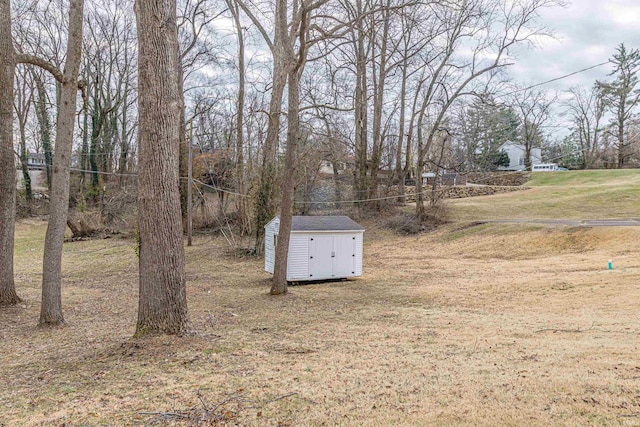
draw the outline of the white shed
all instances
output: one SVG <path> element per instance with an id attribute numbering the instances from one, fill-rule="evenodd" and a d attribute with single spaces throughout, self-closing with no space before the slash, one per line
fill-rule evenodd
<path id="1" fill-rule="evenodd" d="M 362 272 L 363 240 L 364 228 L 346 216 L 293 216 L 287 267 L 287 281 L 310 281 L 346 278 L 360 276 Z M 279 217 L 275 217 L 265 227 L 265 271 L 273 274 L 275 259 L 275 248 L 277 244 L 280 221 Z"/>

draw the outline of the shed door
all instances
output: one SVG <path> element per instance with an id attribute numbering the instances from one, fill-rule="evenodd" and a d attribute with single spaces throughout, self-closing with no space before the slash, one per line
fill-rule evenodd
<path id="1" fill-rule="evenodd" d="M 333 261 L 334 257 L 333 242 L 334 236 L 314 236 L 310 238 L 310 261 L 310 267 L 309 269 L 310 279 L 324 279 L 333 277 Z"/>
<path id="2" fill-rule="evenodd" d="M 343 278 L 355 275 L 355 250 L 356 244 L 355 237 L 351 235 L 335 235 L 317 236 L 310 237 L 310 248 L 309 252 L 310 258 L 309 278 L 318 280 L 334 278 Z"/>
<path id="3" fill-rule="evenodd" d="M 333 275 L 340 278 L 349 277 L 355 275 L 355 237 L 351 235 L 336 235 L 334 238 L 334 248 L 335 256 L 333 264 Z"/>

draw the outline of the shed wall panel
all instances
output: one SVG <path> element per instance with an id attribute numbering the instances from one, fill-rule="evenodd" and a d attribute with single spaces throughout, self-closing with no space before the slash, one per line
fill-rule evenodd
<path id="1" fill-rule="evenodd" d="M 355 275 L 355 256 L 356 236 L 353 234 L 338 234 L 334 236 L 334 249 L 335 257 L 333 260 L 333 277 L 342 278 L 351 277 Z"/>
<path id="2" fill-rule="evenodd" d="M 274 234 L 276 234 L 279 227 L 279 221 L 270 221 L 265 228 L 265 271 L 273 274 L 274 270 L 275 254 L 274 238 Z"/>
<path id="3" fill-rule="evenodd" d="M 355 276 L 362 276 L 363 250 L 363 233 L 359 233 L 354 237 L 356 237 L 355 254 Z"/>
<path id="4" fill-rule="evenodd" d="M 309 278 L 309 234 L 291 234 L 289 248 L 287 267 L 287 280 L 305 280 Z"/>

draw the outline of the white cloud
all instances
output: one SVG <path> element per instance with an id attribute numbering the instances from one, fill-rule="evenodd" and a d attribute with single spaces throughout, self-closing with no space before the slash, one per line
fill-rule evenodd
<path id="1" fill-rule="evenodd" d="M 536 40 L 537 50 L 519 48 L 515 53 L 518 59 L 517 64 L 511 68 L 510 73 L 515 80 L 528 83 L 536 83 L 555 78 L 606 61 L 612 56 L 617 45 L 623 42 L 630 48 L 640 48 L 640 6 L 637 0 L 576 0 L 565 8 L 546 9 L 541 14 L 541 23 L 554 30 L 555 39 L 540 39 Z M 611 68 L 607 66 L 603 66 L 550 85 L 548 87 L 565 90 L 574 85 L 590 86 L 597 79 L 605 79 Z"/>

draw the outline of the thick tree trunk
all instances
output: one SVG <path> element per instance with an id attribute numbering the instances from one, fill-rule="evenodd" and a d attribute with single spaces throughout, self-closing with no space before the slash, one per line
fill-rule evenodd
<path id="1" fill-rule="evenodd" d="M 179 146 L 181 125 L 180 118 L 183 96 L 179 89 L 179 58 L 175 0 L 136 0 L 135 7 L 139 46 L 138 70 L 139 76 L 139 178 L 138 215 L 140 243 L 139 278 L 139 306 L 136 337 L 151 333 L 179 334 L 187 328 L 187 312 L 185 262 L 182 234 L 179 183 Z"/>
<path id="2" fill-rule="evenodd" d="M 298 161 L 297 156 L 300 134 L 300 90 L 299 83 L 306 59 L 306 29 L 308 25 L 308 12 L 302 4 L 301 11 L 300 26 L 298 30 L 298 53 L 294 52 L 294 40 L 290 39 L 286 41 L 286 49 L 282 52 L 287 64 L 288 94 L 287 131 L 287 138 L 285 160 L 285 167 L 282 186 L 282 196 L 278 243 L 275 250 L 274 275 L 270 294 L 275 295 L 287 293 L 287 280 L 286 276 L 287 270 L 290 236 L 292 225 L 293 208 L 295 192 L 295 180 Z M 281 10 L 286 10 L 286 0 L 277 0 Z M 282 28 L 287 28 L 286 19 L 276 24 Z"/>
<path id="3" fill-rule="evenodd" d="M 289 243 L 292 224 L 295 178 L 299 132 L 299 80 L 297 68 L 288 73 L 288 119 L 287 140 L 285 160 L 285 171 L 282 186 L 282 198 L 278 239 L 275 255 L 274 275 L 270 294 L 275 295 L 287 293 L 287 281 L 286 277 Z"/>
<path id="4" fill-rule="evenodd" d="M 83 14 L 83 0 L 70 0 L 69 9 L 69 28 L 65 67 L 63 75 L 63 82 L 61 88 L 52 176 L 49 220 L 45 240 L 43 266 L 42 297 L 40 320 L 40 325 L 56 325 L 64 322 L 62 311 L 61 296 L 61 274 L 62 250 L 67 219 L 69 200 L 70 167 L 73 142 L 78 82 L 78 74 L 81 57 Z"/>
<path id="5" fill-rule="evenodd" d="M 15 65 L 11 31 L 10 0 L 0 0 L 0 95 L 0 147 L 0 306 L 14 305 L 20 301 L 15 289 L 13 266 L 13 262 L 15 219 L 15 202 L 16 178 L 13 148 L 13 108 Z"/>
<path id="6" fill-rule="evenodd" d="M 279 0 L 276 4 L 276 23 L 273 56 L 273 84 L 271 94 L 267 132 L 263 152 L 263 159 L 260 182 L 255 204 L 255 228 L 256 232 L 255 251 L 260 254 L 264 251 L 264 227 L 274 214 L 275 210 L 274 184 L 276 179 L 276 157 L 278 145 L 280 128 L 280 120 L 282 105 L 282 100 L 287 78 L 287 72 L 285 68 L 286 55 L 285 48 L 285 40 L 287 34 L 286 4 Z"/>

